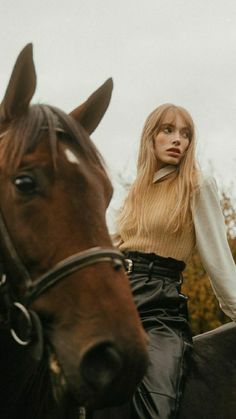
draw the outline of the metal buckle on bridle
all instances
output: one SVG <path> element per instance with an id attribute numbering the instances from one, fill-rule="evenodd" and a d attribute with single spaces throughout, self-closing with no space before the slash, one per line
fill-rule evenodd
<path id="1" fill-rule="evenodd" d="M 10 332 L 13 338 L 18 344 L 22 346 L 26 346 L 31 342 L 33 326 L 30 314 L 29 313 L 25 306 L 18 302 L 14 302 L 11 307 L 9 312 Z M 20 318 L 18 313 L 18 312 L 20 312 Z M 19 334 L 22 333 L 22 336 Z"/>
<path id="2" fill-rule="evenodd" d="M 0 287 L 4 286 L 6 283 L 6 275 L 4 274 L 2 274 L 0 280 Z"/>
<path id="3" fill-rule="evenodd" d="M 126 269 L 126 273 L 129 274 L 132 272 L 133 268 L 133 261 L 130 259 L 124 259 L 125 269 Z"/>
<path id="4" fill-rule="evenodd" d="M 44 342 L 41 322 L 36 312 L 27 309 L 24 305 L 19 302 L 14 302 L 10 305 L 8 314 L 9 330 L 11 335 L 15 342 L 21 346 L 25 347 L 29 346 L 29 353 L 32 358 L 36 361 L 40 361 L 42 358 L 44 345 L 43 347 Z"/>

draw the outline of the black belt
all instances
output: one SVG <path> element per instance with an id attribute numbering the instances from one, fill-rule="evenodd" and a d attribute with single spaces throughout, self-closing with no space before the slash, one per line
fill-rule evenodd
<path id="1" fill-rule="evenodd" d="M 125 251 L 124 254 L 125 258 L 130 259 L 134 262 L 136 262 L 144 264 L 149 264 L 150 262 L 154 262 L 154 266 L 161 267 L 172 270 L 176 272 L 182 272 L 185 268 L 186 264 L 182 261 L 174 259 L 170 257 L 163 257 L 158 255 L 154 253 L 145 253 L 137 251 Z"/>
<path id="2" fill-rule="evenodd" d="M 140 262 L 127 258 L 124 260 L 127 274 L 134 273 L 138 273 L 147 274 L 148 276 L 153 275 L 157 275 L 166 276 L 172 278 L 173 278 L 179 281 L 179 283 L 182 283 L 182 275 L 181 271 L 170 269 L 166 267 L 158 266 L 153 261 L 145 263 Z"/>

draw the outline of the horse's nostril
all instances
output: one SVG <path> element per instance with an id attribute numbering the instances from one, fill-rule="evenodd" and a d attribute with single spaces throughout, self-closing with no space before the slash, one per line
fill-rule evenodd
<path id="1" fill-rule="evenodd" d="M 111 342 L 104 342 L 96 345 L 89 349 L 84 355 L 80 366 L 82 377 L 86 380 L 88 384 L 98 389 L 104 388 L 111 384 L 118 376 L 122 368 L 122 360 L 120 355 L 118 351 Z"/>

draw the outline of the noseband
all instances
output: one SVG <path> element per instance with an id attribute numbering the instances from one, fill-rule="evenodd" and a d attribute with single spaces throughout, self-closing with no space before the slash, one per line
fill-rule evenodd
<path id="1" fill-rule="evenodd" d="M 38 298 L 50 288 L 69 275 L 83 268 L 102 262 L 110 262 L 115 270 L 119 270 L 124 264 L 124 257 L 122 253 L 116 249 L 110 248 L 95 247 L 76 253 L 61 261 L 48 271 L 33 281 L 27 269 L 20 258 L 13 243 L 2 215 L 0 211 L 0 232 L 1 240 L 6 251 L 18 273 L 20 278 L 24 281 L 25 291 L 22 301 L 12 301 L 9 291 L 9 285 L 4 270 L 2 273 L 2 278 L 0 282 L 0 292 L 3 296 L 8 306 L 9 320 L 9 328 L 14 339 L 18 344 L 26 346 L 32 341 L 32 328 L 40 328 L 40 334 L 42 334 L 41 329 L 41 325 L 37 315 L 32 310 L 28 309 L 29 305 Z M 18 332 L 13 324 L 17 322 L 12 320 L 20 316 L 23 318 L 26 325 L 27 331 L 24 338 L 20 337 Z M 38 339 L 42 340 L 41 335 Z"/>

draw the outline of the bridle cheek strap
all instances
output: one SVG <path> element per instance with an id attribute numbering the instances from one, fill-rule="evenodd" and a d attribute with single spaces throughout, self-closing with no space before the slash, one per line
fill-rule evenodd
<path id="1" fill-rule="evenodd" d="M 3 245 L 11 261 L 11 262 L 16 269 L 18 274 L 20 278 L 24 280 L 26 287 L 31 283 L 31 279 L 30 275 L 25 266 L 22 262 L 17 252 L 13 243 L 2 214 L 0 210 L 0 241 Z M 1 274 L 5 274 L 5 272 L 1 272 Z"/>

